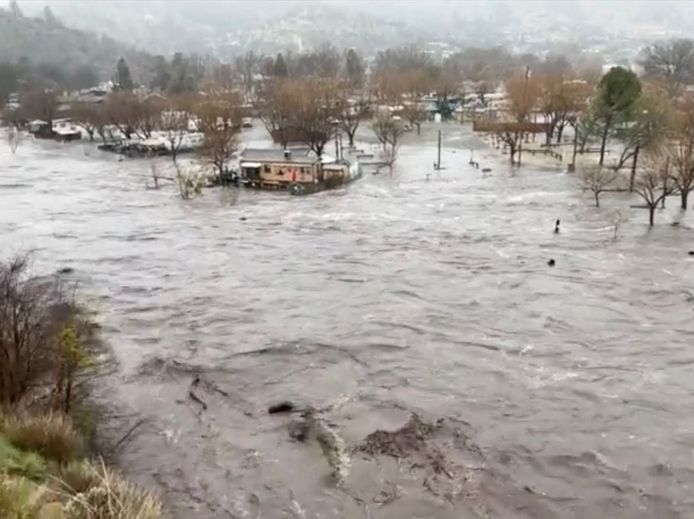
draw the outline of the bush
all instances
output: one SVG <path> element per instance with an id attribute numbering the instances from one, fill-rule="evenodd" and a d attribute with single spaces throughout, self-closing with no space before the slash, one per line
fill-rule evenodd
<path id="1" fill-rule="evenodd" d="M 83 317 L 83 309 L 67 298 L 57 277 L 33 278 L 29 275 L 29 260 L 27 256 L 18 256 L 5 262 L 0 262 L 0 360 L 0 408 L 11 408 L 20 405 L 34 405 L 28 396 L 35 396 L 35 389 L 52 388 L 53 406 L 66 412 L 70 412 L 74 398 L 75 379 L 89 364 L 89 358 L 97 344 L 94 328 Z"/>
<path id="2" fill-rule="evenodd" d="M 20 475 L 30 479 L 40 479 L 45 473 L 46 467 L 46 463 L 44 459 L 36 453 L 27 452 L 23 452 L 11 443 L 7 438 L 0 434 L 0 474 Z"/>
<path id="3" fill-rule="evenodd" d="M 58 413 L 52 413 L 43 416 L 29 415 L 0 415 L 0 433 L 15 447 L 22 450 L 36 452 L 44 458 L 61 464 L 75 460 L 82 456 L 84 452 L 84 446 L 80 436 L 76 431 L 69 417 Z"/>

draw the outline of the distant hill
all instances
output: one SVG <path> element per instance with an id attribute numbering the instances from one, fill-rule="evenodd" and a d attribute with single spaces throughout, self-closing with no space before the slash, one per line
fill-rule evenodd
<path id="1" fill-rule="evenodd" d="M 42 18 L 33 18 L 25 16 L 20 12 L 0 8 L 0 62 L 18 63 L 23 62 L 33 67 L 51 68 L 57 74 L 68 77 L 76 71 L 88 67 L 93 70 L 95 77 L 100 80 L 110 79 L 114 74 L 118 59 L 123 56 L 129 65 L 133 78 L 137 82 L 147 82 L 151 79 L 154 59 L 150 54 L 142 52 L 104 36 L 98 36 L 92 33 L 68 28 L 48 10 Z"/>
<path id="2" fill-rule="evenodd" d="M 39 0 L 30 2 L 18 0 L 18 4 L 27 14 L 40 15 L 45 5 L 49 5 L 56 15 L 72 27 L 104 34 L 155 54 L 169 56 L 176 52 L 209 54 L 223 60 L 228 60 L 249 50 L 274 54 L 281 51 L 310 50 L 328 42 L 340 48 L 355 47 L 367 53 L 387 47 L 411 43 L 421 38 L 423 34 L 432 35 L 433 26 L 418 30 L 412 23 L 404 23 L 387 15 L 387 9 L 382 13 L 369 13 L 362 9 L 365 4 L 344 0 L 325 2 L 301 0 L 286 1 L 266 0 L 230 0 L 208 1 L 178 0 Z"/>

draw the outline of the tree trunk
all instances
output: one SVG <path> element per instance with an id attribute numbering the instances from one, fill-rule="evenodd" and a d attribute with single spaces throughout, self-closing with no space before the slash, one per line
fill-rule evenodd
<path id="1" fill-rule="evenodd" d="M 417 131 L 417 135 L 420 136 L 421 134 L 421 123 L 416 123 Z"/>
<path id="2" fill-rule="evenodd" d="M 595 203 L 596 207 L 600 207 L 599 192 L 594 192 L 595 199 Z"/>
<path id="3" fill-rule="evenodd" d="M 681 203 L 681 210 L 686 211 L 688 207 L 688 197 L 689 191 L 686 189 L 682 189 L 681 191 L 680 189 Z"/>
<path id="4" fill-rule="evenodd" d="M 514 163 L 514 159 L 516 152 L 516 150 L 515 143 L 509 143 L 509 146 L 510 162 L 512 166 Z"/>
<path id="5" fill-rule="evenodd" d="M 354 131 L 348 132 L 350 131 L 347 132 L 348 136 L 349 147 L 352 148 L 354 147 L 354 139 L 356 131 L 356 128 Z"/>
<path id="6" fill-rule="evenodd" d="M 578 131 L 577 124 L 574 128 L 574 132 L 573 147 L 572 155 L 571 170 L 575 170 L 577 152 L 578 150 Z"/>
<path id="7" fill-rule="evenodd" d="M 558 145 L 559 144 L 562 142 L 563 132 L 565 126 L 566 125 L 562 124 L 558 126 L 557 131 L 557 137 L 556 141 Z"/>
<path id="8" fill-rule="evenodd" d="M 174 165 L 178 164 L 177 163 L 177 148 L 174 146 L 172 146 L 172 160 Z"/>
<path id="9" fill-rule="evenodd" d="M 630 176 L 629 189 L 629 193 L 633 192 L 634 188 L 635 179 L 636 173 L 637 163 L 639 155 L 640 147 L 637 145 L 635 149 L 633 159 Z"/>
<path id="10" fill-rule="evenodd" d="M 522 135 L 519 143 L 518 146 L 518 160 L 517 164 L 520 168 L 521 164 L 522 152 Z"/>
<path id="11" fill-rule="evenodd" d="M 605 126 L 603 132 L 601 140 L 600 157 L 599 161 L 599 165 L 603 165 L 604 161 L 604 157 L 606 148 L 606 144 L 609 131 L 609 126 L 607 122 L 605 122 Z"/>
<path id="12" fill-rule="evenodd" d="M 657 204 L 650 204 L 649 207 L 649 224 L 651 227 L 654 226 L 654 215 L 656 207 Z"/>

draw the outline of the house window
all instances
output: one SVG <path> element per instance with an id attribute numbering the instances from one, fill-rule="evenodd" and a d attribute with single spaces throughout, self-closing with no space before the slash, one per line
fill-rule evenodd
<path id="1" fill-rule="evenodd" d="M 269 174 L 271 172 L 271 168 L 269 164 L 265 164 L 267 165 L 264 165 L 264 172 Z"/>

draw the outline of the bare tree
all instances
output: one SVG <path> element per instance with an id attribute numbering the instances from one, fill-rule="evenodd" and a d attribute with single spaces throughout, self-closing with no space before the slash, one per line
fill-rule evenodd
<path id="1" fill-rule="evenodd" d="M 386 165 L 389 167 L 390 176 L 392 174 L 394 165 L 397 158 L 397 153 L 401 144 L 401 139 L 405 132 L 402 122 L 384 114 L 379 114 L 374 120 L 372 124 L 372 128 L 377 139 L 382 147 Z"/>
<path id="2" fill-rule="evenodd" d="M 140 125 L 140 121 L 139 100 L 132 92 L 122 91 L 110 93 L 106 100 L 104 107 L 105 115 L 108 121 L 117 128 L 126 139 L 130 139 Z"/>
<path id="3" fill-rule="evenodd" d="M 191 116 L 192 105 L 193 101 L 187 96 L 183 95 L 169 99 L 166 106 L 166 110 L 162 112 L 161 119 L 161 129 L 164 133 L 170 149 L 173 163 L 176 164 L 178 153 L 188 132 Z"/>
<path id="4" fill-rule="evenodd" d="M 300 94 L 295 82 L 281 78 L 275 78 L 274 80 L 266 83 L 259 91 L 258 105 L 260 114 L 260 118 L 269 134 L 286 149 L 290 138 L 294 132 L 292 117 L 296 106 L 297 98 Z"/>
<path id="5" fill-rule="evenodd" d="M 364 93 L 354 96 L 349 96 L 349 91 L 345 88 L 341 88 L 337 101 L 336 110 L 336 116 L 339 129 L 348 136 L 349 144 L 350 148 L 354 146 L 354 138 L 361 122 L 368 115 L 370 104 L 369 100 Z"/>
<path id="6" fill-rule="evenodd" d="M 686 210 L 688 206 L 688 197 L 690 192 L 694 191 L 694 97 L 688 96 L 681 104 L 675 118 L 673 138 L 668 147 L 670 156 L 671 172 L 671 180 L 676 187 L 681 199 L 681 209 Z"/>
<path id="7" fill-rule="evenodd" d="M 92 104 L 79 103 L 71 109 L 71 115 L 76 119 L 76 124 L 83 128 L 88 134 L 90 142 L 94 141 L 95 132 L 101 134 L 98 130 L 100 126 L 103 126 L 105 122 L 105 118 L 103 114 L 103 106 Z"/>
<path id="8" fill-rule="evenodd" d="M 634 190 L 645 202 L 649 211 L 649 222 L 650 226 L 654 226 L 654 217 L 655 211 L 660 203 L 669 195 L 674 191 L 674 184 L 668 183 L 669 171 L 669 156 L 661 150 L 653 150 L 646 154 L 644 167 L 640 169 L 636 176 Z"/>
<path id="9" fill-rule="evenodd" d="M 238 149 L 238 134 L 240 127 L 240 120 L 241 106 L 240 99 L 234 94 L 209 94 L 200 99 L 194 108 L 194 112 L 197 116 L 200 131 L 204 134 L 204 141 L 201 152 L 207 161 L 214 166 L 218 176 L 219 183 L 223 184 L 228 162 L 231 157 Z"/>
<path id="10" fill-rule="evenodd" d="M 512 124 L 504 125 L 497 134 L 501 140 L 509 146 L 511 163 L 513 164 L 515 154 L 518 154 L 517 165 L 521 165 L 522 140 L 531 128 L 530 121 L 530 116 L 539 99 L 539 86 L 536 79 L 530 77 L 530 69 L 526 68 L 525 75 L 513 75 L 505 81 L 508 104 L 507 117 Z"/>
<path id="11" fill-rule="evenodd" d="M 609 170 L 598 165 L 592 165 L 584 169 L 582 175 L 583 184 L 585 189 L 589 190 L 593 193 L 596 207 L 600 207 L 600 194 L 608 189 L 615 181 L 618 177 L 618 173 L 613 170 Z"/>
<path id="12" fill-rule="evenodd" d="M 323 155 L 324 148 L 331 139 L 335 132 L 334 122 L 337 122 L 338 90 L 336 81 L 327 79 L 307 79 L 309 80 L 294 81 L 293 87 L 295 92 L 295 102 L 291 110 L 290 119 L 304 142 L 319 158 Z"/>
<path id="13" fill-rule="evenodd" d="M 629 186 L 629 191 L 633 192 L 639 154 L 652 148 L 656 148 L 661 145 L 668 136 L 672 120 L 672 113 L 668 101 L 652 93 L 644 93 L 639 100 L 635 109 L 633 119 L 629 124 L 617 130 L 616 135 L 624 144 L 623 150 L 614 168 L 617 170 L 624 166 L 627 161 L 632 160 Z"/>
<path id="14" fill-rule="evenodd" d="M 244 56 L 237 58 L 236 65 L 237 72 L 241 78 L 242 85 L 246 93 L 252 93 L 254 82 L 254 77 L 258 70 L 261 61 L 261 57 L 257 55 L 252 51 L 248 51 Z"/>
<path id="15" fill-rule="evenodd" d="M 136 130 L 139 135 L 144 138 L 150 138 L 155 130 L 161 123 L 161 116 L 164 109 L 164 100 L 156 95 L 152 95 L 138 101 L 137 105 L 139 113 L 137 120 Z"/>
<path id="16" fill-rule="evenodd" d="M 611 222 L 613 226 L 613 240 L 617 240 L 618 236 L 619 230 L 622 224 L 628 221 L 628 215 L 624 212 L 620 210 L 616 210 L 611 216 Z"/>
<path id="17" fill-rule="evenodd" d="M 677 39 L 667 42 L 661 42 L 653 44 L 642 51 L 641 63 L 644 69 L 645 76 L 652 79 L 659 80 L 670 98 L 674 98 L 682 91 L 683 87 L 694 82 L 694 41 L 687 39 Z"/>
<path id="18" fill-rule="evenodd" d="M 417 129 L 417 135 L 421 135 L 421 125 L 427 118 L 427 113 L 422 104 L 415 100 L 411 100 L 404 103 L 403 107 L 400 114 L 409 124 Z"/>
<path id="19" fill-rule="evenodd" d="M 58 108 L 58 98 L 55 92 L 48 90 L 33 90 L 25 93 L 21 96 L 21 110 L 22 116 L 26 119 L 39 119 L 46 122 L 51 132 L 53 124 Z"/>

